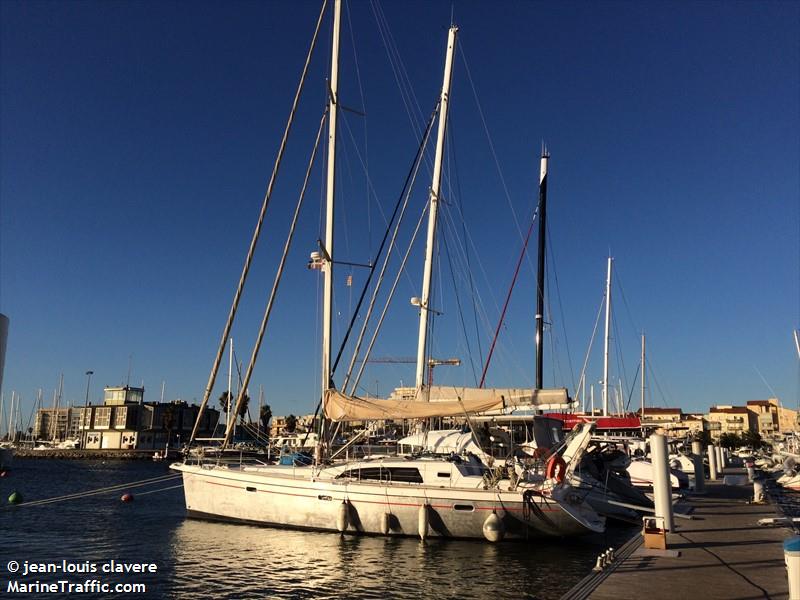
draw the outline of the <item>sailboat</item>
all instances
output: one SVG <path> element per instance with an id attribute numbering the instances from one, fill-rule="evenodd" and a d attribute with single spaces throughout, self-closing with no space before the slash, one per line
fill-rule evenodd
<path id="1" fill-rule="evenodd" d="M 568 441 L 563 457 L 555 455 L 542 475 L 529 462 L 517 461 L 493 469 L 475 455 L 384 457 L 336 462 L 325 456 L 324 435 L 311 464 L 268 465 L 175 463 L 170 468 L 182 473 L 187 511 L 191 516 L 272 526 L 360 534 L 486 539 L 492 542 L 546 536 L 562 536 L 604 531 L 605 522 L 568 483 L 570 472 L 593 432 L 590 424 L 578 429 Z M 520 405 L 535 406 L 566 395 L 566 390 L 517 389 L 483 389 L 428 385 L 423 381 L 433 245 L 452 67 L 458 27 L 449 28 L 443 84 L 439 104 L 439 122 L 433 183 L 431 187 L 426 262 L 420 306 L 419 354 L 416 392 L 410 397 L 386 400 L 360 398 L 335 389 L 331 377 L 331 321 L 333 253 L 333 217 L 339 37 L 341 0 L 335 0 L 328 102 L 328 169 L 326 233 L 323 247 L 311 259 L 320 263 L 324 279 L 322 366 L 322 412 L 328 422 L 380 419 L 425 419 L 476 414 Z"/>

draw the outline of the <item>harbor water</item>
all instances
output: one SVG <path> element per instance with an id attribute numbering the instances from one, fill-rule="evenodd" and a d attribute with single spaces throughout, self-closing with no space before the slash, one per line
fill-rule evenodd
<path id="1" fill-rule="evenodd" d="M 131 489 L 135 500 L 125 503 L 119 500 L 125 490 L 39 505 L 25 503 L 168 475 L 167 464 L 144 461 L 88 461 L 20 458 L 6 477 L 0 479 L 0 594 L 6 596 L 12 581 L 20 583 L 97 580 L 111 584 L 146 584 L 146 593 L 131 594 L 80 593 L 83 598 L 131 597 L 300 598 L 558 598 L 592 570 L 597 555 L 608 547 L 618 547 L 636 532 L 630 527 L 610 527 L 606 534 L 571 539 L 492 544 L 485 542 L 450 540 L 343 536 L 333 533 L 307 532 L 187 519 L 180 479 L 169 480 L 146 487 Z M 22 574 L 25 564 L 61 564 L 60 572 Z M 112 572 L 132 563 L 155 564 L 155 573 Z M 13 507 L 7 500 L 13 490 L 22 494 L 24 502 Z M 20 572 L 9 572 L 10 561 L 18 563 Z M 31 592 L 27 597 L 44 597 Z"/>

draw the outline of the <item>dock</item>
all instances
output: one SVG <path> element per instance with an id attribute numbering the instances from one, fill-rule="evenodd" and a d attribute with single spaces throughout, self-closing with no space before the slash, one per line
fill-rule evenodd
<path id="1" fill-rule="evenodd" d="M 720 481 L 706 481 L 706 494 L 690 496 L 675 506 L 675 512 L 690 513 L 693 520 L 675 518 L 675 531 L 667 534 L 667 551 L 644 549 L 642 534 L 637 535 L 616 551 L 614 562 L 601 571 L 591 573 L 568 592 L 561 600 L 589 598 L 596 600 L 612 600 L 640 598 L 650 600 L 666 599 L 739 600 L 762 598 L 785 599 L 789 597 L 787 573 L 784 560 L 783 541 L 796 534 L 788 527 L 765 527 L 757 524 L 760 519 L 781 516 L 778 507 L 768 500 L 763 504 L 752 504 L 753 484 L 742 486 L 725 485 Z M 743 469 L 727 469 L 726 474 L 743 473 Z"/>

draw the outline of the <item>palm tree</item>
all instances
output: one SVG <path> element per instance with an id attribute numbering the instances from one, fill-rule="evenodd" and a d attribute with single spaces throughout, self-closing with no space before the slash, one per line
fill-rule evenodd
<path id="1" fill-rule="evenodd" d="M 248 414 L 248 410 L 250 398 L 248 394 L 244 393 L 242 397 L 241 405 L 240 405 L 238 414 L 240 422 L 244 421 L 244 417 Z"/>
<path id="2" fill-rule="evenodd" d="M 269 437 L 269 423 L 272 417 L 272 413 L 270 405 L 263 405 L 260 410 L 259 419 L 261 425 L 264 431 L 266 436 Z"/>
<path id="3" fill-rule="evenodd" d="M 230 406 L 233 401 L 232 396 L 230 392 L 226 390 L 221 394 L 219 398 L 219 402 L 222 412 L 226 414 L 228 413 L 231 407 Z"/>
<path id="4" fill-rule="evenodd" d="M 175 406 L 172 404 L 168 404 L 165 408 L 162 414 L 162 424 L 165 429 L 167 429 L 167 448 L 172 437 L 172 430 L 175 424 L 176 418 Z"/>
<path id="5" fill-rule="evenodd" d="M 296 430 L 297 424 L 297 417 L 291 413 L 286 419 L 285 428 L 287 432 L 292 433 Z"/>

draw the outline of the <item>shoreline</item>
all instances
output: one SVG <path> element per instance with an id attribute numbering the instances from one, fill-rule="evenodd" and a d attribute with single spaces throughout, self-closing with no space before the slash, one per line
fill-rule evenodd
<path id="1" fill-rule="evenodd" d="M 101 449 L 97 450 L 85 449 L 46 449 L 38 450 L 23 448 L 14 448 L 14 459 L 60 459 L 83 460 L 153 460 L 153 456 L 160 451 L 154 450 L 117 450 Z M 180 451 L 170 451 L 166 460 L 180 458 Z"/>

